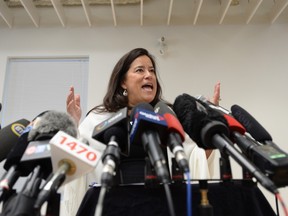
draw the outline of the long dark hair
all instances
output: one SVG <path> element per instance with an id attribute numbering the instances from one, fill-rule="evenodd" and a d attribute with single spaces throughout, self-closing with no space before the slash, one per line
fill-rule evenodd
<path id="1" fill-rule="evenodd" d="M 157 89 L 155 97 L 150 104 L 153 106 L 162 99 L 164 101 L 162 97 L 162 89 L 158 79 L 155 61 L 154 56 L 149 53 L 146 49 L 142 48 L 135 48 L 127 53 L 118 61 L 113 70 L 109 82 L 107 92 L 103 100 L 103 103 L 95 107 L 87 113 L 92 111 L 96 111 L 100 113 L 103 112 L 116 112 L 121 109 L 128 106 L 128 97 L 123 95 L 124 90 L 121 86 L 121 84 L 125 78 L 126 75 L 133 61 L 137 58 L 141 56 L 145 56 L 149 57 L 155 70 L 156 77 L 157 83 Z"/>

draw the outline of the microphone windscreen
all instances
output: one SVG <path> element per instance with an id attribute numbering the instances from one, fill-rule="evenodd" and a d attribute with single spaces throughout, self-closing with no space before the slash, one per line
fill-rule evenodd
<path id="1" fill-rule="evenodd" d="M 32 129 L 29 133 L 28 138 L 29 142 L 31 140 L 43 140 L 48 138 L 52 138 L 58 131 L 63 131 L 73 137 L 77 137 L 77 128 L 76 123 L 72 117 L 68 114 L 64 112 L 56 111 L 51 110 L 53 111 L 48 111 L 44 113 L 41 117 L 36 118 Z"/>
<path id="2" fill-rule="evenodd" d="M 213 135 L 217 133 L 222 133 L 228 135 L 227 122 L 223 116 L 218 112 L 207 106 L 202 102 L 191 96 L 187 94 L 182 94 L 175 99 L 173 106 L 173 108 L 179 120 L 183 127 L 185 132 L 189 135 L 189 137 L 195 141 L 199 147 L 206 149 L 211 149 L 215 148 L 210 142 Z"/>
<path id="3" fill-rule="evenodd" d="M 1 142 L 0 149 L 0 161 L 4 160 L 7 156 L 7 155 L 15 144 L 17 143 L 20 136 L 24 130 L 26 126 L 30 123 L 28 120 L 24 119 L 20 119 L 20 120 L 14 122 L 8 125 L 0 130 L 0 138 Z"/>
<path id="4" fill-rule="evenodd" d="M 201 104 L 197 102 L 196 98 L 184 93 L 184 94 L 177 96 L 175 100 L 173 105 L 173 109 L 175 112 L 186 133 L 188 134 L 190 138 L 196 142 L 199 146 L 200 147 L 204 148 L 201 138 L 201 130 L 208 122 L 208 117 L 207 119 L 208 114 L 206 111 L 205 107 Z"/>
<path id="5" fill-rule="evenodd" d="M 260 142 L 268 141 L 272 141 L 272 137 L 270 135 L 258 121 L 244 109 L 238 105 L 233 105 L 231 108 L 232 115 L 236 118 L 235 119 L 239 121 L 245 128 L 247 132 L 249 132 L 254 139 Z"/>

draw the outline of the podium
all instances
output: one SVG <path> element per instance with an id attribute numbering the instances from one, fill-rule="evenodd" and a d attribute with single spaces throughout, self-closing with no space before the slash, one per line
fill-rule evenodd
<path id="1" fill-rule="evenodd" d="M 243 180 L 233 180 L 228 182 L 208 182 L 208 196 L 209 202 L 213 207 L 214 216 L 272 216 L 276 215 L 266 198 L 254 182 Z M 158 185 L 154 187 L 147 187 L 144 185 L 131 185 L 127 186 L 117 186 L 110 189 L 106 194 L 104 202 L 102 215 L 105 216 L 143 216 L 163 216 L 169 216 L 169 212 L 167 204 L 166 196 L 163 185 Z M 175 211 L 177 216 L 187 216 L 186 197 L 186 186 L 185 182 L 180 184 L 173 184 L 169 185 L 173 199 Z M 92 187 L 87 192 L 78 210 L 78 216 L 94 216 L 96 205 L 101 187 Z M 199 185 L 196 180 L 192 185 L 191 189 L 192 195 L 192 216 L 200 216 L 198 208 L 201 199 L 200 194 Z"/>

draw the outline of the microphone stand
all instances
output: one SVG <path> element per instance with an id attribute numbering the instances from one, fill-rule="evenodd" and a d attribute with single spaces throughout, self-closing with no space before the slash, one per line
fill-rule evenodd
<path id="1" fill-rule="evenodd" d="M 97 203 L 95 212 L 95 216 L 101 216 L 102 214 L 104 200 L 106 193 L 106 191 L 112 187 L 115 173 L 115 169 L 118 164 L 119 164 L 120 156 L 120 150 L 118 145 L 116 141 L 116 137 L 112 136 L 109 143 L 108 144 L 102 157 L 102 160 L 104 165 L 101 177 L 101 188 Z"/>
<path id="2" fill-rule="evenodd" d="M 213 206 L 209 203 L 208 196 L 208 185 L 207 180 L 199 180 L 199 188 L 201 195 L 201 199 L 199 207 L 199 215 L 202 216 L 212 216 L 214 215 L 213 210 Z"/>
<path id="3" fill-rule="evenodd" d="M 222 151 L 220 151 L 221 158 L 220 156 L 219 160 L 220 172 L 220 177 L 223 182 L 226 182 L 231 180 L 232 178 L 231 164 L 230 163 L 229 156 L 226 152 Z"/>
<path id="4" fill-rule="evenodd" d="M 145 168 L 144 175 L 145 173 L 144 181 L 145 187 L 150 188 L 154 188 L 158 186 L 159 185 L 159 181 L 156 174 L 155 170 L 151 163 L 150 159 L 146 156 L 145 159 Z"/>

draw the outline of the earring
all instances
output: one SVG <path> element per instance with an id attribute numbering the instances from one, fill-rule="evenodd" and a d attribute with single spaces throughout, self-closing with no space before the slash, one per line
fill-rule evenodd
<path id="1" fill-rule="evenodd" d="M 122 94 L 124 94 L 122 95 L 126 97 L 128 94 L 127 90 L 125 88 Z"/>

